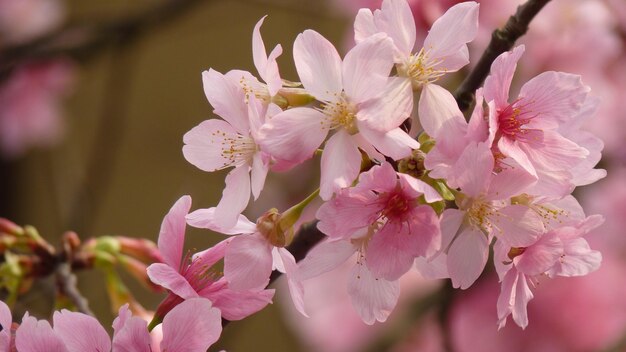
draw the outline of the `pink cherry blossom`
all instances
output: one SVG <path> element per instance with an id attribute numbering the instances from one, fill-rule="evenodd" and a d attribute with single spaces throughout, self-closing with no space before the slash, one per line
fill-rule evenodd
<path id="1" fill-rule="evenodd" d="M 229 240 L 223 241 L 204 251 L 195 254 L 188 264 L 182 259 L 186 222 L 186 217 L 191 206 L 191 197 L 183 196 L 174 205 L 164 219 L 161 228 L 158 241 L 158 246 L 164 258 L 164 263 L 157 263 L 150 265 L 147 269 L 149 278 L 156 284 L 162 286 L 171 292 L 161 304 L 154 315 L 158 318 L 163 318 L 166 313 L 183 301 L 191 298 L 200 297 L 208 298 L 216 308 L 220 309 L 223 317 L 230 320 L 239 320 L 258 311 L 270 303 L 275 290 L 232 290 L 225 278 L 218 278 L 217 271 L 212 271 L 211 267 L 224 257 Z"/>
<path id="2" fill-rule="evenodd" d="M 277 243 L 276 239 L 262 229 L 264 219 L 259 219 L 260 226 L 251 222 L 244 215 L 240 215 L 234 228 L 226 229 L 220 227 L 217 223 L 215 208 L 196 210 L 187 216 L 187 221 L 190 226 L 209 229 L 216 232 L 236 236 L 230 239 L 225 251 L 224 264 L 224 277 L 227 281 L 230 289 L 240 291 L 264 289 L 268 284 L 273 269 L 286 274 L 290 293 L 295 307 L 303 316 L 308 316 L 305 310 L 303 299 L 304 294 L 302 284 L 295 278 L 296 262 L 292 254 L 284 247 L 285 243 Z M 273 227 L 278 224 L 268 224 Z"/>
<path id="3" fill-rule="evenodd" d="M 509 198 L 521 194 L 537 180 L 533 176 L 520 169 L 508 169 L 496 174 L 493 173 L 495 162 L 487 143 L 472 143 L 467 146 L 450 172 L 451 177 L 447 182 L 454 188 L 460 188 L 461 192 L 456 194 L 456 203 L 459 209 L 446 209 L 441 216 L 442 242 L 442 249 L 431 263 L 416 262 L 419 271 L 428 277 L 430 272 L 434 277 L 450 277 L 454 287 L 467 288 L 479 277 L 487 261 L 489 245 L 495 235 L 499 240 L 514 246 L 530 245 L 545 229 L 541 216 L 529 207 L 521 204 L 510 204 Z M 444 269 L 440 268 L 444 262 Z M 429 265 L 440 266 L 434 268 Z"/>
<path id="4" fill-rule="evenodd" d="M 384 34 L 372 36 L 350 50 L 343 61 L 332 44 L 315 31 L 307 30 L 299 35 L 294 44 L 294 59 L 303 87 L 323 105 L 317 109 L 302 107 L 290 109 L 276 115 L 261 129 L 262 144 L 271 155 L 297 164 L 310 158 L 331 130 L 337 130 L 326 143 L 322 158 L 320 194 L 322 199 L 328 200 L 337 189 L 349 186 L 359 173 L 361 158 L 360 148 L 371 156 L 382 159 L 381 153 L 397 159 L 409 156 L 412 150 L 419 147 L 418 143 L 398 127 L 410 115 L 412 107 L 412 95 L 408 85 L 388 77 L 393 65 L 391 40 Z"/>
<path id="5" fill-rule="evenodd" d="M 226 177 L 226 185 L 217 208 L 219 222 L 224 227 L 232 227 L 237 220 L 237 215 L 245 209 L 249 201 L 251 192 L 255 199 L 259 196 L 264 184 L 269 167 L 270 156 L 260 150 L 257 144 L 258 137 L 257 132 L 264 121 L 267 109 L 253 96 L 248 97 L 242 88 L 218 72 L 211 69 L 202 73 L 206 96 L 215 110 L 213 111 L 225 120 L 216 119 L 206 120 L 185 134 L 184 141 L 183 154 L 188 161 L 202 170 L 210 172 L 230 167 L 235 167 Z"/>
<path id="6" fill-rule="evenodd" d="M 524 84 L 517 99 L 509 103 L 509 89 L 517 63 L 524 50 L 524 46 L 518 46 L 513 51 L 502 54 L 492 64 L 491 73 L 485 81 L 484 91 L 485 101 L 494 103 L 489 107 L 496 112 L 490 111 L 490 129 L 495 136 L 494 147 L 498 153 L 511 158 L 530 173 L 539 177 L 534 192 L 559 196 L 570 194 L 574 187 L 572 174 L 568 170 L 580 164 L 589 156 L 590 152 L 570 139 L 563 136 L 558 130 L 561 125 L 571 123 L 573 117 L 579 115 L 589 93 L 589 87 L 583 85 L 579 76 L 558 72 L 544 72 Z"/>
<path id="7" fill-rule="evenodd" d="M 6 157 L 18 157 L 32 147 L 47 147 L 57 142 L 62 135 L 64 129 L 61 117 L 61 102 L 71 85 L 73 74 L 72 64 L 63 60 L 38 63 L 30 63 L 19 66 L 0 88 L 0 153 Z"/>
<path id="8" fill-rule="evenodd" d="M 501 294 L 498 300 L 498 308 L 499 328 L 505 326 L 508 315 L 512 315 L 515 322 L 524 329 L 528 324 L 526 306 L 533 296 L 528 284 L 537 276 L 544 274 L 550 277 L 561 276 L 583 276 L 599 268 L 601 260 L 601 254 L 591 249 L 583 236 L 603 222 L 603 218 L 598 215 L 587 217 L 573 226 L 563 226 L 550 231 L 538 238 L 538 240 L 530 245 L 522 247 L 511 247 L 498 241 L 495 246 L 494 262 L 502 284 Z"/>
<path id="9" fill-rule="evenodd" d="M 0 41 L 14 43 L 21 43 L 25 41 L 34 39 L 57 27 L 61 22 L 64 16 L 64 8 L 63 1 L 57 0 L 0 0 Z"/>

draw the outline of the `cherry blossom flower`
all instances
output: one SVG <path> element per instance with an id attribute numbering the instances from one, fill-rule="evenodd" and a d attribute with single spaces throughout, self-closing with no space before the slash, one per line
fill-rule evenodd
<path id="1" fill-rule="evenodd" d="M 66 310 L 56 311 L 53 316 L 54 329 L 47 320 L 38 320 L 26 313 L 22 319 L 21 325 L 17 328 L 15 336 L 15 347 L 17 351 L 32 352 L 60 352 L 107 351 L 126 352 L 159 352 L 159 346 L 154 346 L 147 328 L 147 322 L 139 317 L 132 317 L 127 304 L 120 308 L 118 316 L 113 323 L 114 332 L 112 341 L 104 328 L 95 318 L 85 314 Z M 218 340 L 222 329 L 220 311 L 212 306 L 208 299 L 194 298 L 185 301 L 171 310 L 163 320 L 163 337 L 160 343 L 160 351 L 171 351 L 204 352 Z M 4 303 L 0 301 L 0 309 L 8 309 Z M 7 348 L 1 351 L 11 351 Z"/>
<path id="2" fill-rule="evenodd" d="M 228 281 L 229 289 L 241 291 L 264 289 L 268 284 L 273 269 L 286 274 L 290 293 L 296 309 L 304 316 L 308 316 L 305 310 L 303 299 L 303 285 L 295 278 L 296 262 L 292 254 L 285 248 L 286 242 L 285 235 L 279 227 L 280 215 L 275 211 L 271 211 L 259 219 L 256 224 L 251 222 L 244 215 L 240 215 L 234 228 L 225 229 L 217 225 L 215 208 L 195 210 L 186 217 L 189 225 L 196 227 L 209 229 L 213 231 L 229 235 L 235 235 L 228 243 L 224 258 L 224 278 Z"/>
<path id="3" fill-rule="evenodd" d="M 493 175 L 495 161 L 487 143 L 474 143 L 467 146 L 452 169 L 450 174 L 455 176 L 447 180 L 452 187 L 461 189 L 455 199 L 458 209 L 446 209 L 441 216 L 442 242 L 442 249 L 431 264 L 441 267 L 444 262 L 447 272 L 442 275 L 441 270 L 435 270 L 426 263 L 418 261 L 417 266 L 420 271 L 427 276 L 430 271 L 435 277 L 450 277 L 454 287 L 467 288 L 479 277 L 487 261 L 489 245 L 494 236 L 504 242 L 517 247 L 531 244 L 545 229 L 541 216 L 527 206 L 519 204 L 509 204 L 509 198 L 521 194 L 537 180 L 533 176 L 520 169 L 508 169 Z"/>
<path id="4" fill-rule="evenodd" d="M 150 265 L 147 269 L 150 279 L 155 283 L 169 290 L 170 293 L 155 312 L 155 319 L 162 319 L 168 311 L 183 301 L 191 298 L 200 297 L 208 298 L 216 308 L 220 309 L 223 317 L 230 320 L 239 320 L 258 311 L 270 303 L 275 290 L 234 290 L 230 288 L 226 278 L 218 278 L 218 274 L 210 268 L 224 257 L 229 240 L 223 241 L 204 251 L 195 254 L 188 263 L 182 259 L 183 246 L 185 237 L 186 217 L 191 206 L 191 197 L 183 196 L 174 205 L 164 219 L 161 228 L 158 241 L 158 246 L 164 258 L 164 263 L 157 263 Z"/>
<path id="5" fill-rule="evenodd" d="M 534 297 L 528 283 L 536 277 L 543 274 L 549 277 L 562 276 L 583 276 L 599 268 L 602 256 L 599 252 L 591 250 L 586 240 L 582 237 L 595 228 L 602 224 L 603 218 L 597 214 L 582 220 L 574 226 L 565 226 L 557 228 L 544 234 L 533 243 L 523 247 L 511 247 L 500 241 L 496 242 L 494 260 L 502 285 L 500 296 L 498 300 L 498 315 L 500 328 L 505 326 L 508 315 L 512 315 L 515 322 L 524 329 L 528 324 L 526 305 Z"/>
<path id="6" fill-rule="evenodd" d="M 396 173 L 388 162 L 361 174 L 357 186 L 339 191 L 334 199 L 325 203 L 318 211 L 317 216 L 320 220 L 317 228 L 329 236 L 329 240 L 315 248 L 300 264 L 299 275 L 304 280 L 328 271 L 350 258 L 353 254 L 358 253 L 357 264 L 351 272 L 348 284 L 348 288 L 354 307 L 365 322 L 371 325 L 375 320 L 384 321 L 392 310 L 399 295 L 398 279 L 411 268 L 414 260 L 418 256 L 430 257 L 439 250 L 441 241 L 438 218 L 431 206 L 419 204 L 418 199 L 422 195 L 427 203 L 442 200 L 441 196 L 431 187 L 423 182 L 405 174 Z"/>
<path id="7" fill-rule="evenodd" d="M 63 1 L 57 0 L 0 0 L 0 39 L 5 42 L 16 43 L 20 43 L 34 39 L 57 27 L 63 19 L 64 15 L 64 10 Z"/>
<path id="8" fill-rule="evenodd" d="M 511 158 L 530 173 L 539 177 L 533 193 L 540 193 L 561 196 L 568 194 L 573 190 L 572 175 L 568 170 L 583 162 L 589 155 L 589 151 L 559 133 L 559 126 L 572 122 L 572 117 L 579 115 L 589 92 L 589 87 L 583 85 L 579 76 L 560 72 L 544 72 L 524 84 L 517 98 L 512 103 L 508 102 L 510 84 L 518 61 L 524 51 L 524 46 L 518 46 L 510 52 L 501 54 L 492 64 L 491 73 L 485 81 L 484 92 L 485 100 L 493 103 L 491 107 L 496 113 L 490 113 L 490 129 L 495 136 L 494 145 L 498 153 Z"/>
<path id="9" fill-rule="evenodd" d="M 349 186 L 359 173 L 361 160 L 360 148 L 371 156 L 383 159 L 380 153 L 398 159 L 408 156 L 420 145 L 398 127 L 412 112 L 412 94 L 409 86 L 400 80 L 390 79 L 389 74 L 393 65 L 392 41 L 384 34 L 375 35 L 365 40 L 349 51 L 343 62 L 332 44 L 315 31 L 307 30 L 299 35 L 294 44 L 294 59 L 299 76 L 305 89 L 323 104 L 318 108 L 299 107 L 287 110 L 272 117 L 261 129 L 261 145 L 272 155 L 296 164 L 310 158 L 332 129 L 336 131 L 327 142 L 322 157 L 320 196 L 327 201 L 337 189 Z"/>

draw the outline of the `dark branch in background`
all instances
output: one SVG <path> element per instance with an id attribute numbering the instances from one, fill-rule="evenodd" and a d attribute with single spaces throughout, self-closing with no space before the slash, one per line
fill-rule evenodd
<path id="1" fill-rule="evenodd" d="M 68 297 L 75 306 L 78 311 L 88 315 L 95 316 L 89 307 L 87 299 L 82 296 L 77 287 L 77 281 L 76 277 L 72 272 L 71 264 L 66 262 L 58 264 L 55 272 L 59 289 L 62 294 Z"/>
<path id="2" fill-rule="evenodd" d="M 61 56 L 68 56 L 79 61 L 87 61 L 99 54 L 110 45 L 119 43 L 121 39 L 129 36 L 138 37 L 149 32 L 153 29 L 170 21 L 191 10 L 193 6 L 210 0 L 166 0 L 155 6 L 136 14 L 119 19 L 101 21 L 97 22 L 87 21 L 71 23 L 36 40 L 18 45 L 0 48 L 0 82 L 6 79 L 19 64 L 32 60 L 41 60 Z"/>
<path id="3" fill-rule="evenodd" d="M 517 8 L 515 15 L 511 16 L 503 28 L 494 31 L 490 42 L 477 64 L 455 92 L 455 98 L 460 109 L 464 111 L 471 105 L 474 99 L 474 93 L 483 83 L 489 72 L 493 61 L 501 54 L 511 49 L 517 40 L 527 32 L 530 22 L 538 13 L 550 0 L 529 0 Z"/>
<path id="4" fill-rule="evenodd" d="M 327 236 L 317 229 L 317 225 L 318 221 L 316 220 L 302 225 L 295 236 L 293 242 L 288 246 L 286 248 L 294 257 L 297 262 L 301 261 L 312 248 L 323 240 Z M 267 287 L 271 286 L 275 280 L 283 274 L 276 270 L 271 273 L 270 281 Z M 222 326 L 224 327 L 228 325 L 230 321 L 222 318 Z"/>

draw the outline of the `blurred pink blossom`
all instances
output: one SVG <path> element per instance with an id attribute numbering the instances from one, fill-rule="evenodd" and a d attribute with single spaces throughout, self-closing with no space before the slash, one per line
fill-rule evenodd
<path id="1" fill-rule="evenodd" d="M 18 43 L 33 39 L 42 35 L 58 26 L 63 19 L 64 15 L 64 7 L 62 2 L 58 0 L 0 0 L 0 46 L 5 42 L 14 43 Z"/>

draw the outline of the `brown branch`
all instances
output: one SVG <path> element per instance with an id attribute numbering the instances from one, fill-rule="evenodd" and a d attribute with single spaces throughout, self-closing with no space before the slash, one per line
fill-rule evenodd
<path id="1" fill-rule="evenodd" d="M 72 273 L 70 264 L 66 262 L 59 263 L 55 271 L 58 285 L 60 292 L 69 298 L 78 310 L 78 311 L 88 315 L 95 316 L 89 307 L 87 299 L 80 293 L 77 287 L 77 281 L 76 276 Z"/>
<path id="2" fill-rule="evenodd" d="M 455 98 L 460 109 L 464 111 L 471 105 L 474 100 L 474 92 L 482 85 L 490 70 L 492 62 L 501 54 L 511 49 L 517 40 L 527 32 L 530 22 L 538 13 L 550 0 L 529 0 L 517 8 L 515 15 L 511 16 L 503 28 L 494 31 L 490 42 L 477 64 L 455 92 Z"/>
<path id="3" fill-rule="evenodd" d="M 99 21 L 88 20 L 69 24 L 42 37 L 26 43 L 0 48 L 0 82 L 10 76 L 13 69 L 23 62 L 33 60 L 41 60 L 59 56 L 68 56 L 80 61 L 86 61 L 94 57 L 112 44 L 118 43 L 124 38 L 131 36 L 140 36 L 176 18 L 192 9 L 196 5 L 208 0 L 164 0 L 159 4 L 141 12 L 118 19 Z"/>
<path id="4" fill-rule="evenodd" d="M 301 261 L 311 249 L 327 236 L 317 229 L 317 225 L 318 221 L 316 220 L 305 224 L 301 226 L 292 243 L 288 246 L 286 248 L 294 257 L 297 262 Z M 282 273 L 276 270 L 271 273 L 270 282 L 266 288 L 272 285 L 274 281 L 280 277 Z M 227 326 L 231 321 L 222 318 L 222 325 L 223 327 Z"/>

